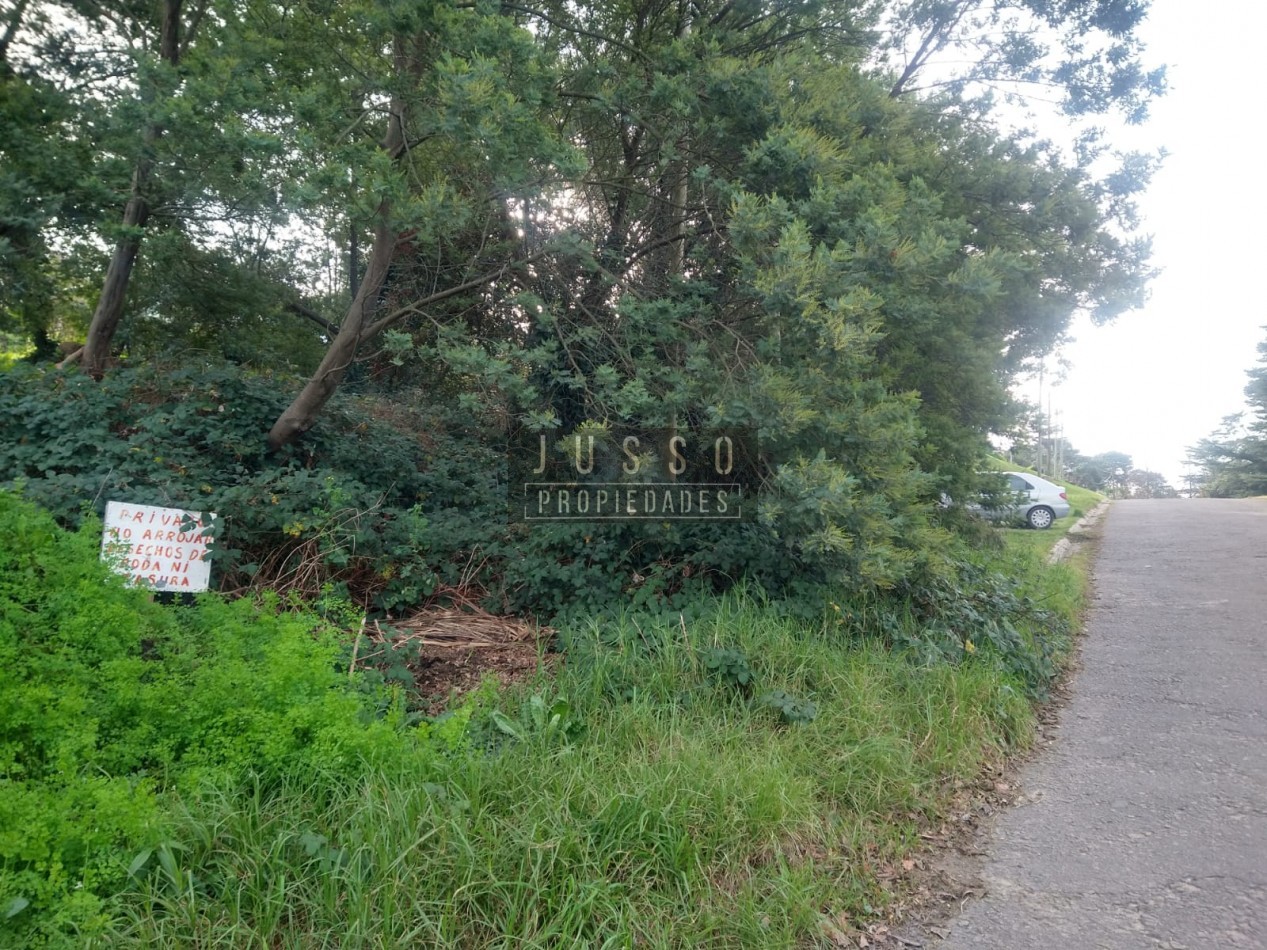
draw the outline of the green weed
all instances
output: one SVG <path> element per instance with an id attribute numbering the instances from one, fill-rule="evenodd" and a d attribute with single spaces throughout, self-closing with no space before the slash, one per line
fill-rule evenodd
<path id="1" fill-rule="evenodd" d="M 487 686 L 452 713 L 408 727 L 403 712 L 348 687 L 346 645 L 329 640 L 316 620 L 209 598 L 192 609 L 163 610 L 102 572 L 92 534 L 66 535 L 29 506 L 0 494 L 0 624 L 10 677 L 0 688 L 4 708 L 28 712 L 0 720 L 5 762 L 0 848 L 0 943 L 125 947 L 603 947 L 800 947 L 817 941 L 824 918 L 881 916 L 919 832 L 987 762 L 1026 745 L 1032 732 L 1033 669 L 1008 665 L 1034 653 L 1044 623 L 1075 609 L 1078 575 L 1026 563 L 1007 581 L 1007 555 L 981 553 L 938 581 L 890 595 L 778 602 L 746 588 L 695 603 L 691 618 L 637 612 L 566 625 L 558 636 L 568 655 L 556 674 L 497 693 Z M 932 657 L 902 642 L 921 633 L 955 647 Z"/>

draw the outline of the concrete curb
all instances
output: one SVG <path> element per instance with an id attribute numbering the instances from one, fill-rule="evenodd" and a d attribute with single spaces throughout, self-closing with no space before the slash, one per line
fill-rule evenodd
<path id="1" fill-rule="evenodd" d="M 1100 503 L 1070 527 L 1065 537 L 1061 538 L 1053 547 L 1046 559 L 1047 564 L 1055 564 L 1071 555 L 1076 542 L 1069 537 L 1083 534 L 1100 520 L 1107 511 L 1110 505 L 1109 499 Z"/>

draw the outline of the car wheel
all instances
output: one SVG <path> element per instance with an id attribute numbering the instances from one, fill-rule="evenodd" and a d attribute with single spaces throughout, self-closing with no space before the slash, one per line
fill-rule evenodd
<path id="1" fill-rule="evenodd" d="M 1055 520 L 1053 510 L 1047 507 L 1041 506 L 1037 506 L 1029 510 L 1027 517 L 1027 521 L 1030 527 L 1037 529 L 1045 529 L 1050 527 Z"/>

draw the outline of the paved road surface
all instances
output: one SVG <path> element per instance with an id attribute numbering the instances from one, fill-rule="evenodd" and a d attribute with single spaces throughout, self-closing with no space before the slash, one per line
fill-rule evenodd
<path id="1" fill-rule="evenodd" d="M 1069 950 L 1156 948 L 1267 948 L 1267 500 L 1124 501 L 1111 506 L 1094 575 L 1097 588 L 1070 705 L 1063 711 L 1057 742 L 1022 774 L 1025 791 L 1041 798 L 1004 814 L 996 829 L 985 873 L 988 896 L 967 906 L 940 949 Z"/>

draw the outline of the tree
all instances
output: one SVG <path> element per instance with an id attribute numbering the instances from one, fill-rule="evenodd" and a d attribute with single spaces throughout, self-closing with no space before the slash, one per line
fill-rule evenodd
<path id="1" fill-rule="evenodd" d="M 1069 478 L 1076 483 L 1092 490 L 1112 494 L 1124 493 L 1127 485 L 1126 477 L 1133 469 L 1133 459 L 1129 454 L 1113 451 L 1082 459 L 1069 470 Z"/>
<path id="2" fill-rule="evenodd" d="M 303 60 L 306 49 L 280 47 L 266 29 L 279 10 L 272 3 L 222 0 L 167 0 L 158 6 L 64 1 L 25 4 L 26 18 L 10 22 L 12 67 L 4 83 L 13 96 L 43 96 L 39 110 L 24 109 L 31 134 L 16 139 L 10 153 L 20 174 L 5 179 L 0 206 L 20 203 L 26 210 L 27 248 L 57 248 L 56 253 L 21 253 L 44 282 L 43 304 L 35 307 L 33 293 L 22 293 L 24 307 L 41 311 L 43 322 L 61 321 L 67 302 L 77 311 L 87 297 L 85 369 L 99 376 L 127 325 L 143 318 L 166 329 L 165 347 L 179 347 L 188 316 L 205 325 L 224 315 L 229 301 L 264 312 L 295 292 L 267 286 L 264 274 L 295 273 L 295 266 L 280 267 L 266 237 L 279 232 L 290 212 L 279 201 L 294 123 L 279 122 L 281 83 L 266 97 L 260 91 L 292 69 L 285 59 Z M 215 259 L 220 285 L 233 288 L 222 295 L 173 292 L 171 276 L 202 269 Z M 264 237 L 248 249 L 237 245 L 246 231 Z M 180 299 L 185 313 L 174 313 L 166 304 Z M 113 248 L 103 260 L 102 246 Z"/>
<path id="3" fill-rule="evenodd" d="M 41 3 L 20 2 L 13 5 L 0 27 L 0 126 L 6 131 L 0 141 L 0 298 L 0 329 L 21 332 L 34 342 L 39 358 L 52 358 L 56 352 L 51 336 L 64 312 L 60 299 L 68 282 L 65 251 L 53 251 L 56 245 L 66 246 L 88 229 L 101 207 L 102 197 L 91 173 L 96 135 L 57 76 L 60 67 L 83 74 L 87 71 L 68 44 L 63 23 L 58 25 Z M 58 242 L 49 237 L 55 222 L 60 233 Z M 48 50 L 45 58 L 35 56 L 36 49 Z"/>
<path id="4" fill-rule="evenodd" d="M 122 315 L 129 282 L 140 246 L 143 231 L 149 219 L 156 144 L 164 131 L 161 119 L 156 116 L 146 117 L 137 147 L 128 198 L 123 211 L 119 237 L 105 275 L 99 300 L 90 324 L 82 362 L 85 370 L 100 377 L 110 356 L 110 345 Z M 156 54 L 141 72 L 141 101 L 148 106 L 158 109 L 173 95 L 179 82 L 177 71 L 182 53 L 188 47 L 206 5 L 195 7 L 189 26 L 184 23 L 183 0 L 162 0 L 154 29 L 157 34 Z"/>
<path id="5" fill-rule="evenodd" d="M 540 18 L 536 34 L 563 59 L 559 109 L 590 166 L 563 200 L 533 202 L 522 216 L 522 230 L 544 244 L 571 235 L 581 238 L 578 254 L 545 256 L 514 282 L 512 304 L 489 300 L 488 310 L 517 313 L 501 340 L 441 331 L 438 353 L 499 381 L 524 380 L 510 407 L 529 426 L 567 431 L 580 422 L 672 426 L 747 426 L 760 430 L 769 479 L 763 501 L 764 533 L 805 578 L 822 573 L 868 588 L 898 584 L 920 568 L 922 544 L 934 538 L 925 501 L 930 489 L 910 458 L 918 433 L 912 397 L 888 391 L 876 368 L 874 298 L 854 266 L 855 254 L 819 226 L 838 190 L 873 159 L 870 141 L 849 154 L 873 110 L 907 111 L 855 68 L 823 57 L 818 46 L 857 34 L 843 19 L 847 6 L 779 8 L 776 16 L 753 18 L 725 3 L 682 6 L 647 3 L 615 8 L 564 6 L 524 13 Z M 845 135 L 837 143 L 817 124 L 836 112 Z M 806 81 L 821 68 L 832 82 Z"/>
<path id="6" fill-rule="evenodd" d="M 1189 450 L 1189 458 L 1200 470 L 1199 480 L 1204 493 L 1216 497 L 1242 497 L 1267 494 L 1267 340 L 1258 343 L 1259 365 L 1247 371 L 1250 381 L 1244 389 L 1248 405 L 1246 411 L 1224 419 L 1221 427 Z"/>
<path id="7" fill-rule="evenodd" d="M 1132 498 L 1178 498 L 1178 493 L 1160 473 L 1142 469 L 1132 469 L 1126 475 L 1126 494 Z"/>
<path id="8" fill-rule="evenodd" d="M 934 26 L 939 9 L 923 3 L 883 11 L 865 0 L 747 3 L 723 0 L 428 6 L 405 0 L 278 4 L 261 0 L 166 0 L 158 22 L 142 7 L 110 6 L 140 45 L 115 63 L 120 79 L 66 100 L 78 118 L 97 102 L 103 137 L 89 148 L 91 168 L 117 197 L 112 220 L 93 229 L 113 242 L 105 273 L 89 366 L 96 373 L 113 333 L 135 353 L 229 336 L 259 362 L 300 367 L 307 380 L 267 435 L 278 459 L 317 422 L 331 393 L 387 363 L 433 399 L 488 412 L 490 440 L 515 427 L 567 431 L 577 425 L 751 426 L 762 432 L 768 485 L 763 531 L 794 556 L 783 561 L 876 587 L 903 583 L 935 541 L 928 500 L 976 471 L 989 433 L 1011 420 L 1010 379 L 1056 346 L 1076 309 L 1107 319 L 1140 300 L 1147 275 L 1147 243 L 1134 239 L 1129 197 L 1148 170 L 1109 181 L 1050 145 L 996 130 L 982 102 L 915 83 L 928 59 L 902 85 L 873 66 L 885 26 Z M 1076 35 L 1090 1 L 1050 7 L 1033 2 L 1023 8 Z M 958 23 L 1010 8 L 968 3 Z M 114 53 L 98 41 L 95 61 L 108 65 Z"/>
<path id="9" fill-rule="evenodd" d="M 319 366 L 267 435 L 274 449 L 294 440 L 311 426 L 357 356 L 392 327 L 411 317 L 438 323 L 440 305 L 480 291 L 540 256 L 526 247 L 510 214 L 516 201 L 526 201 L 568 151 L 541 122 L 540 104 L 548 95 L 548 71 L 540 67 L 530 34 L 504 15 L 473 9 L 428 11 L 411 4 L 389 3 L 381 10 L 366 10 L 355 27 L 365 41 L 364 58 L 370 83 L 353 103 L 352 124 L 364 140 L 364 128 L 378 126 L 382 136 L 370 154 L 340 150 L 340 162 L 353 161 L 355 181 L 353 233 L 366 226 L 373 235 L 363 274 L 356 276 L 356 291 Z M 337 123 L 312 131 L 335 149 L 344 132 Z M 390 48 L 391 56 L 374 61 L 374 49 Z"/>

